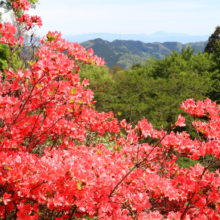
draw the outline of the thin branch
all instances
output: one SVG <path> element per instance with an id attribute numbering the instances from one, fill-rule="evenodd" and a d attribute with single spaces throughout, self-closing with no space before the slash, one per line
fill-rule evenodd
<path id="1" fill-rule="evenodd" d="M 1 139 L 5 133 L 9 130 L 14 123 L 16 123 L 16 121 L 20 115 L 21 113 L 24 109 L 31 96 L 31 94 L 33 91 L 35 87 L 35 85 L 45 76 L 42 76 L 33 86 L 33 87 L 28 97 L 22 107 L 18 114 L 13 121 L 2 134 L 0 137 Z"/>
<path id="2" fill-rule="evenodd" d="M 5 205 L 5 212 L 4 219 L 6 220 L 7 218 L 7 205 Z"/>
<path id="3" fill-rule="evenodd" d="M 38 185 L 31 189 L 30 192 L 37 188 L 43 184 L 47 182 L 44 181 L 42 182 Z"/>
<path id="4" fill-rule="evenodd" d="M 63 117 L 60 118 L 51 126 L 44 132 L 39 136 L 35 138 L 35 141 L 43 135 L 47 133 L 47 131 L 51 129 L 52 127 L 56 125 L 56 123 L 60 121 L 62 118 Z M 34 148 L 41 140 L 40 140 L 32 147 Z"/>
<path id="5" fill-rule="evenodd" d="M 32 135 L 35 127 L 39 118 L 41 114 L 41 111 L 38 115 L 33 127 L 31 132 L 31 136 L 29 142 L 30 143 L 32 139 Z"/>
<path id="6" fill-rule="evenodd" d="M 136 163 L 136 164 L 119 182 L 114 188 L 111 192 L 109 196 L 107 197 L 110 198 L 118 187 L 131 173 L 143 163 L 146 161 L 149 156 L 154 150 L 163 140 L 171 131 L 171 129 L 159 140 L 158 144 L 153 147 L 153 148 L 141 162 Z"/>
<path id="7" fill-rule="evenodd" d="M 190 200 L 189 200 L 187 205 L 185 209 L 180 218 L 180 220 L 182 220 L 186 214 L 188 210 L 190 207 L 188 206 L 190 206 L 193 199 L 196 193 L 197 192 L 194 192 L 191 197 Z M 204 168 L 203 172 L 200 178 L 199 183 L 199 185 L 201 181 L 203 177 L 203 176 L 208 168 Z"/>
<path id="8" fill-rule="evenodd" d="M 33 138 L 34 140 L 35 138 L 38 134 L 42 128 L 45 121 L 47 117 L 47 115 L 45 115 L 43 120 L 42 121 L 41 125 L 38 129 L 34 137 Z M 28 153 L 31 145 L 32 137 L 29 142 L 29 146 L 27 147 L 27 151 Z"/>
<path id="9" fill-rule="evenodd" d="M 75 214 L 77 207 L 76 205 L 75 205 L 70 216 L 70 220 L 74 220 L 75 218 L 74 214 Z"/>
<path id="10" fill-rule="evenodd" d="M 139 161 L 139 155 L 140 145 L 138 144 L 137 157 L 137 164 Z"/>

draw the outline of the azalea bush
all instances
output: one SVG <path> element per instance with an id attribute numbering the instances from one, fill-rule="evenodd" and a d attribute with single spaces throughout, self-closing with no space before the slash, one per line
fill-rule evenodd
<path id="1" fill-rule="evenodd" d="M 214 173 L 209 170 L 220 165 L 220 106 L 208 99 L 196 102 L 191 99 L 185 101 L 181 107 L 192 116 L 193 125 L 198 134 L 198 138 L 193 140 L 186 132 L 174 133 L 174 129 L 178 126 L 185 126 L 185 120 L 180 114 L 176 123 L 170 126 L 168 131 L 154 129 L 152 125 L 144 117 L 136 126 L 132 126 L 123 120 L 119 123 L 112 113 L 100 113 L 94 109 L 93 92 L 86 88 L 89 84 L 87 78 L 80 82 L 79 73 L 79 65 L 104 65 L 104 61 L 93 54 L 92 48 L 88 51 L 78 44 L 65 41 L 59 32 L 49 32 L 41 41 L 41 46 L 30 63 L 30 68 L 21 68 L 16 72 L 11 69 L 9 60 L 8 68 L 1 73 L 0 93 L 0 219 L 15 219 L 22 220 L 49 219 L 53 220 L 74 219 L 86 219 L 90 218 L 107 220 L 114 219 L 138 220 L 149 219 L 168 220 L 187 219 L 201 220 L 210 219 L 214 220 L 220 219 L 220 178 L 218 168 Z M 17 21 L 24 24 L 24 28 L 29 30 L 35 25 L 42 26 L 41 17 L 25 15 L 31 4 L 26 0 L 11 0 L 14 12 L 18 15 Z M 8 23 L 0 26 L 1 37 L 0 42 L 8 45 L 11 57 L 24 44 L 21 36 L 16 37 L 16 27 Z M 198 164 L 188 169 L 180 168 L 176 163 L 176 159 L 186 157 L 193 159 L 203 158 L 203 164 Z"/>

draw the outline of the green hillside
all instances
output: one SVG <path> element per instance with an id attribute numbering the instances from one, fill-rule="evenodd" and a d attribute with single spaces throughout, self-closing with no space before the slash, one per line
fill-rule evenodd
<path id="1" fill-rule="evenodd" d="M 119 65 L 125 69 L 129 69 L 133 65 L 140 62 L 145 62 L 149 57 L 154 56 L 155 58 L 159 58 L 163 59 L 166 54 L 170 54 L 174 50 L 181 52 L 181 47 L 187 48 L 188 45 L 191 45 L 191 48 L 195 48 L 195 54 L 199 50 L 203 51 L 207 43 L 208 42 L 202 42 L 187 44 L 182 44 L 177 42 L 173 42 L 157 43 L 159 42 L 151 43 L 144 43 L 140 41 L 124 40 L 117 40 L 110 42 L 98 38 L 98 39 L 88 41 L 81 43 L 86 49 L 93 48 L 95 54 L 100 57 L 104 58 L 107 63 L 108 68 L 114 65 Z"/>

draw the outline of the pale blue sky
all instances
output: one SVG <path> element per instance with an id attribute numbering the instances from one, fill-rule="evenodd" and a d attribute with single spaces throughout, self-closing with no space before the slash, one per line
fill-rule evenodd
<path id="1" fill-rule="evenodd" d="M 40 5 L 38 5 L 36 10 L 31 10 L 32 14 L 41 15 L 43 22 L 43 26 L 37 33 L 44 36 L 49 30 L 53 31 L 56 30 L 60 31 L 64 35 L 72 35 L 88 33 L 105 33 L 138 34 L 142 33 L 149 34 L 159 31 L 182 33 L 194 35 L 210 35 L 214 30 L 216 26 L 220 25 L 220 0 L 61 0 L 40 0 Z"/>

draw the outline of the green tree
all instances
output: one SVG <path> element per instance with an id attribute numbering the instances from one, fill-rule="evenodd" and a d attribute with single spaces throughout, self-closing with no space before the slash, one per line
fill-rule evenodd
<path id="1" fill-rule="evenodd" d="M 205 48 L 204 52 L 209 53 L 209 54 L 212 53 L 216 52 L 216 50 L 218 47 L 219 46 L 217 42 L 220 40 L 220 26 L 217 26 L 214 32 L 209 38 L 208 43 Z"/>
<path id="2" fill-rule="evenodd" d="M 218 41 L 217 44 L 216 50 L 215 52 L 211 54 L 212 66 L 212 70 L 210 74 L 210 80 L 211 86 L 209 92 L 209 96 L 213 101 L 217 101 L 217 103 L 220 103 L 220 41 Z"/>
<path id="3" fill-rule="evenodd" d="M 152 59 L 148 60 L 145 64 L 146 68 L 150 68 L 151 73 L 154 78 L 167 78 L 172 74 L 178 74 L 182 72 L 198 73 L 200 75 L 207 75 L 211 68 L 212 62 L 208 54 L 202 54 L 199 50 L 197 54 L 194 54 L 194 49 L 191 49 L 189 45 L 186 49 L 182 48 L 180 55 L 177 51 L 173 50 L 173 51 L 170 55 L 166 55 L 164 59 Z"/>

